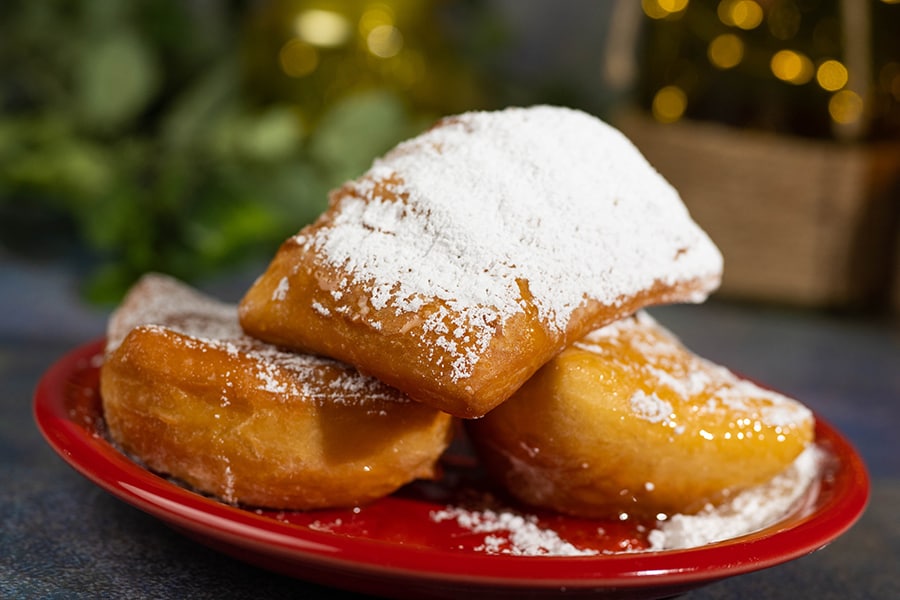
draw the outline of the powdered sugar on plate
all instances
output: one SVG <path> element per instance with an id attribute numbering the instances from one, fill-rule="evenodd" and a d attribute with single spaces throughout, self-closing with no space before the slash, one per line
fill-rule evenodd
<path id="1" fill-rule="evenodd" d="M 767 483 L 744 491 L 717 506 L 708 506 L 695 515 L 675 514 L 657 522 L 646 534 L 647 541 L 645 550 L 624 548 L 622 552 L 655 551 L 694 548 L 752 533 L 774 524 L 789 515 L 814 493 L 822 467 L 823 450 L 811 444 L 786 470 Z M 488 497 L 476 508 L 452 505 L 431 512 L 430 519 L 437 523 L 452 521 L 463 530 L 484 537 L 474 548 L 478 552 L 524 556 L 588 556 L 606 553 L 588 547 L 580 548 L 549 527 L 542 525 L 537 516 L 514 508 L 503 506 L 492 497 Z M 596 536 L 604 535 L 603 527 L 597 527 Z M 584 545 L 589 546 L 591 542 L 588 538 Z"/>
<path id="2" fill-rule="evenodd" d="M 695 515 L 678 514 L 671 516 L 650 533 L 648 539 L 653 550 L 665 550 L 690 548 L 725 540 L 757 531 L 775 523 L 786 514 L 810 491 L 810 487 L 816 483 L 821 469 L 822 451 L 814 445 L 810 445 L 789 468 L 766 484 L 739 493 L 730 500 L 717 506 L 708 506 Z"/>
<path id="3" fill-rule="evenodd" d="M 448 119 L 424 134 L 402 144 L 375 163 L 368 173 L 333 196 L 334 209 L 326 226 L 302 231 L 293 240 L 348 274 L 347 285 L 366 285 L 373 308 L 391 308 L 397 314 L 414 313 L 426 302 L 438 300 L 444 308 L 423 329 L 435 335 L 452 358 L 451 375 L 454 381 L 466 378 L 496 330 L 506 320 L 525 310 L 523 286 L 549 331 L 564 331 L 573 312 L 589 298 L 614 307 L 624 298 L 659 284 L 693 286 L 692 301 L 700 301 L 718 285 L 723 261 L 716 247 L 692 220 L 676 192 L 620 132 L 583 111 L 541 106 L 466 114 Z M 348 304 L 340 308 L 355 314 L 361 307 Z"/>
<path id="4" fill-rule="evenodd" d="M 455 521 L 460 527 L 471 532 L 484 534 L 483 543 L 474 549 L 489 554 L 507 554 L 521 556 L 584 556 L 597 555 L 597 551 L 589 549 L 583 550 L 564 540 L 555 531 L 540 526 L 537 517 L 509 510 L 471 510 L 458 507 L 449 506 L 443 510 L 433 511 L 430 516 L 437 523 L 449 520 Z"/>

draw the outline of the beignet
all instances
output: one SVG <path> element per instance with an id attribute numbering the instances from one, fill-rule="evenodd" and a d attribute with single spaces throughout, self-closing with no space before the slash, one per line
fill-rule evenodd
<path id="1" fill-rule="evenodd" d="M 240 322 L 247 333 L 265 341 L 343 360 L 421 401 L 461 417 L 479 417 L 506 399 L 546 361 L 589 331 L 651 304 L 702 301 L 719 284 L 723 260 L 716 247 L 692 220 L 675 190 L 654 170 L 622 134 L 596 118 L 572 109 L 541 107 L 466 114 L 442 120 L 433 129 L 394 148 L 361 177 L 332 193 L 329 208 L 317 221 L 286 241 L 240 303 Z"/>
<path id="2" fill-rule="evenodd" d="M 414 479 L 435 477 L 437 460 L 450 441 L 452 418 L 338 362 L 280 350 L 243 334 L 238 324 L 236 306 L 219 303 L 170 278 L 150 274 L 137 283 L 110 321 L 107 353 L 101 369 L 101 392 L 105 419 L 111 439 L 152 470 L 172 476 L 197 489 L 231 503 L 280 509 L 303 509 L 356 506 L 388 494 Z"/>
<path id="3" fill-rule="evenodd" d="M 467 432 L 486 470 L 514 496 L 528 504 L 582 517 L 613 517 L 624 514 L 654 517 L 661 514 L 694 513 L 708 504 L 715 504 L 740 491 L 764 483 L 786 469 L 814 439 L 813 414 L 800 403 L 746 381 L 723 368 L 693 354 L 648 315 L 642 312 L 593 332 L 555 357 L 509 399 L 482 419 L 466 423 Z"/>

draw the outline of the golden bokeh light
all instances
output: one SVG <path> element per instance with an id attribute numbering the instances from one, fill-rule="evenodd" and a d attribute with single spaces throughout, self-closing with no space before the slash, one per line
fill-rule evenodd
<path id="1" fill-rule="evenodd" d="M 820 64 L 816 72 L 816 79 L 820 87 L 828 91 L 837 91 L 843 88 L 848 82 L 848 72 L 846 67 L 841 62 L 831 59 L 825 61 Z"/>
<path id="2" fill-rule="evenodd" d="M 366 45 L 370 53 L 380 58 L 389 58 L 397 55 L 403 47 L 403 37 L 399 29 L 391 25 L 378 25 L 371 30 L 366 37 Z"/>
<path id="3" fill-rule="evenodd" d="M 770 67 L 773 74 L 780 80 L 797 85 L 805 84 L 810 81 L 815 73 L 814 65 L 810 59 L 805 55 L 799 52 L 791 50 L 782 50 L 774 54 L 770 62 Z"/>
<path id="4" fill-rule="evenodd" d="M 315 47 L 297 38 L 293 38 L 285 43 L 280 50 L 278 56 L 279 63 L 282 70 L 287 76 L 294 78 L 299 78 L 310 74 L 318 67 L 319 59 L 318 52 Z"/>
<path id="5" fill-rule="evenodd" d="M 751 30 L 756 28 L 763 22 L 764 16 L 764 12 L 761 6 L 755 0 L 722 0 L 717 7 L 717 14 L 721 22 L 727 25 L 736 27 L 746 30 Z"/>
<path id="6" fill-rule="evenodd" d="M 707 53 L 710 62 L 719 69 L 729 69 L 735 67 L 742 61 L 744 54 L 744 43 L 736 34 L 722 34 L 713 39 L 709 44 Z"/>
<path id="7" fill-rule="evenodd" d="M 328 48 L 341 46 L 348 41 L 353 29 L 345 16 L 334 11 L 318 9 L 309 9 L 298 14 L 294 22 L 294 29 L 297 37 L 311 45 Z"/>
<path id="8" fill-rule="evenodd" d="M 679 120 L 683 115 L 687 107 L 687 97 L 684 91 L 680 88 L 673 85 L 669 85 L 658 90 L 653 99 L 652 106 L 652 113 L 655 119 L 662 123 L 671 123 Z"/>
<path id="9" fill-rule="evenodd" d="M 859 121 L 862 116 L 864 106 L 862 98 L 855 92 L 848 90 L 841 90 L 834 94 L 830 99 L 828 105 L 829 114 L 833 121 L 839 124 L 845 125 Z"/>
<path id="10" fill-rule="evenodd" d="M 641 0 L 643 12 L 649 17 L 655 19 L 662 19 L 676 15 L 683 12 L 687 7 L 690 0 Z"/>
<path id="11" fill-rule="evenodd" d="M 656 0 L 662 9 L 670 13 L 675 13 L 680 12 L 686 9 L 689 3 L 689 0 Z"/>
<path id="12" fill-rule="evenodd" d="M 395 23 L 395 19 L 393 11 L 387 5 L 376 5 L 364 11 L 359 20 L 359 33 L 365 40 L 371 31 L 377 27 L 386 25 L 392 27 Z"/>

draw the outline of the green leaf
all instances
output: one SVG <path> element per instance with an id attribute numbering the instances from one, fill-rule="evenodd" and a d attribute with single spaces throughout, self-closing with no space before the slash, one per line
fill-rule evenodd
<path id="1" fill-rule="evenodd" d="M 120 31 L 99 38 L 86 40 L 78 61 L 75 74 L 77 112 L 87 124 L 102 131 L 113 131 L 136 117 L 147 107 L 160 85 L 160 69 L 153 53 L 140 38 L 126 31 Z"/>
<path id="2" fill-rule="evenodd" d="M 359 175 L 369 167 L 373 159 L 413 133 L 414 125 L 411 117 L 398 97 L 386 91 L 371 91 L 348 96 L 333 105 L 322 118 L 311 138 L 309 149 L 312 157 L 328 170 L 331 184 L 336 185 Z"/>
<path id="3" fill-rule="evenodd" d="M 289 107 L 281 105 L 275 105 L 258 114 L 246 115 L 242 120 L 238 138 L 236 139 L 241 155 L 251 160 L 262 162 L 273 162 L 285 159 L 294 154 L 299 150 L 303 137 L 303 132 L 301 122 Z"/>
<path id="4" fill-rule="evenodd" d="M 6 160 L 0 170 L 0 174 L 8 186 L 40 191 L 58 199 L 60 204 L 67 205 L 75 212 L 80 212 L 82 208 L 92 197 L 105 193 L 114 182 L 116 165 L 114 157 L 101 146 L 86 140 L 72 138 L 58 140 L 53 143 L 27 147 Z"/>
<path id="5" fill-rule="evenodd" d="M 179 151 L 196 148 L 200 145 L 209 144 L 208 139 L 214 136 L 223 119 L 223 115 L 232 110 L 239 95 L 238 91 L 237 68 L 232 57 L 228 57 L 204 70 L 187 89 L 175 97 L 169 110 L 162 120 L 161 127 L 161 139 L 166 150 Z"/>

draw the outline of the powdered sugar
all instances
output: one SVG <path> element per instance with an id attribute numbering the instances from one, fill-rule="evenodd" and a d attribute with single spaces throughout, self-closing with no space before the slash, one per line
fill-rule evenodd
<path id="1" fill-rule="evenodd" d="M 648 539 L 653 550 L 690 548 L 732 538 L 759 530 L 776 522 L 786 514 L 806 495 L 817 480 L 821 468 L 822 450 L 811 444 L 787 470 L 766 484 L 745 491 L 719 506 L 709 506 L 696 515 L 672 515 L 650 533 Z"/>
<path id="2" fill-rule="evenodd" d="M 276 301 L 280 301 L 284 300 L 290 287 L 289 281 L 287 277 L 282 277 L 279 282 L 272 294 L 272 300 Z"/>
<path id="3" fill-rule="evenodd" d="M 671 404 L 661 399 L 655 393 L 647 394 L 639 389 L 631 398 L 629 402 L 633 412 L 640 418 L 653 423 L 658 423 L 667 420 L 673 413 L 673 408 Z"/>
<path id="4" fill-rule="evenodd" d="M 807 407 L 781 394 L 761 387 L 736 375 L 728 369 L 691 353 L 688 358 L 674 358 L 686 351 L 677 338 L 663 328 L 646 311 L 640 311 L 633 316 L 594 331 L 575 343 L 574 347 L 604 355 L 608 346 L 617 347 L 625 341 L 646 360 L 641 363 L 631 363 L 628 368 L 642 372 L 639 378 L 658 382 L 656 390 L 650 393 L 639 391 L 629 400 L 634 415 L 645 420 L 664 423 L 679 433 L 678 417 L 689 411 L 693 414 L 713 417 L 727 412 L 735 418 L 735 432 L 726 435 L 744 436 L 743 431 L 757 431 L 764 425 L 774 427 L 788 428 L 812 419 L 812 414 Z M 706 402 L 698 403 L 697 398 L 707 397 Z"/>
<path id="5" fill-rule="evenodd" d="M 772 525 L 801 507 L 804 500 L 814 494 L 821 474 L 824 451 L 811 444 L 786 470 L 767 483 L 744 491 L 718 506 L 708 506 L 696 515 L 674 514 L 659 522 L 647 534 L 648 551 L 692 548 L 745 535 Z M 453 521 L 463 530 L 485 536 L 474 550 L 488 554 L 506 554 L 528 556 L 587 556 L 601 554 L 596 549 L 576 547 L 551 528 L 542 525 L 535 515 L 500 505 L 489 496 L 478 509 L 451 505 L 431 512 L 430 519 L 435 522 Z M 603 527 L 598 527 L 597 536 L 604 535 Z M 624 551 L 636 551 L 627 546 Z M 585 545 L 592 543 L 587 539 Z"/>
<path id="6" fill-rule="evenodd" d="M 565 541 L 554 531 L 540 526 L 537 517 L 507 510 L 496 511 L 491 509 L 473 510 L 450 506 L 442 510 L 431 512 L 431 519 L 436 522 L 453 520 L 461 527 L 474 533 L 485 533 L 484 542 L 475 549 L 490 554 L 507 554 L 523 556 L 539 556 L 543 555 L 564 556 L 580 556 L 595 555 L 599 552 L 592 550 L 582 550 Z"/>
<path id="7" fill-rule="evenodd" d="M 212 348 L 223 350 L 231 356 L 246 356 L 254 365 L 253 374 L 258 389 L 285 398 L 301 398 L 305 400 L 336 403 L 374 401 L 408 402 L 406 397 L 373 378 L 362 375 L 350 367 L 326 358 L 285 351 L 246 335 L 238 324 L 237 307 L 214 300 L 172 278 L 157 274 L 147 274 L 134 286 L 110 319 L 107 335 L 107 352 L 113 352 L 131 330 L 138 326 L 179 333 L 189 337 L 172 341 L 181 344 L 191 345 L 202 352 Z M 233 379 L 223 382 L 229 388 L 233 386 Z M 326 370 L 328 377 L 321 377 Z"/>
<path id="8" fill-rule="evenodd" d="M 697 289 L 692 300 L 699 301 L 719 283 L 722 256 L 691 219 L 676 192 L 646 161 L 624 136 L 604 123 L 579 111 L 547 106 L 459 116 L 400 146 L 378 161 L 367 174 L 332 198 L 337 208 L 327 226 L 299 233 L 293 241 L 324 256 L 327 262 L 349 273 L 348 285 L 369 285 L 369 301 L 374 309 L 391 308 L 396 314 L 415 313 L 425 301 L 440 300 L 441 311 L 422 324 L 424 332 L 434 333 L 452 360 L 449 370 L 454 381 L 467 377 L 497 329 L 508 319 L 525 310 L 524 288 L 549 331 L 564 331 L 573 311 L 589 298 L 614 307 L 624 298 L 654 285 L 693 282 Z M 346 305 L 351 313 L 360 308 Z"/>

